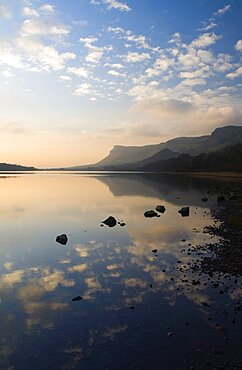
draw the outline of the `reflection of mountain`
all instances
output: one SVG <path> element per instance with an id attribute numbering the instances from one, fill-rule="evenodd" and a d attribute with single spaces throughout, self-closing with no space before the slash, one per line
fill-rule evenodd
<path id="1" fill-rule="evenodd" d="M 191 205 L 198 205 L 202 206 L 201 197 L 207 194 L 207 191 L 214 190 L 216 186 L 223 187 L 230 183 L 231 179 L 227 178 L 205 177 L 200 177 L 169 174 L 147 174 L 149 173 L 123 174 L 108 174 L 104 176 L 97 176 L 96 178 L 107 185 L 114 196 L 137 196 L 159 198 L 177 205 L 187 203 Z M 181 199 L 177 199 L 178 196 Z"/>

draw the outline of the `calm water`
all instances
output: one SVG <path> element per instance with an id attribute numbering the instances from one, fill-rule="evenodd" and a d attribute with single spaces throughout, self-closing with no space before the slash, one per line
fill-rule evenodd
<path id="1" fill-rule="evenodd" d="M 211 236 L 202 232 L 205 225 L 213 224 L 209 209 L 215 205 L 215 198 L 211 195 L 207 204 L 200 200 L 211 189 L 217 185 L 222 186 L 232 180 L 209 178 L 190 178 L 182 176 L 131 174 L 83 174 L 35 174 L 1 175 L 0 184 L 0 369 L 23 370 L 88 369 L 107 370 L 142 369 L 191 369 L 218 368 L 226 363 L 225 368 L 237 369 L 236 360 L 241 360 L 241 314 L 236 314 L 236 323 L 231 322 L 233 305 L 242 295 L 242 290 L 229 291 L 222 295 L 210 286 L 206 276 L 199 276 L 201 285 L 192 285 L 193 273 L 178 270 L 182 266 L 188 266 L 191 258 L 196 257 L 196 246 L 212 241 Z M 160 218 L 146 219 L 143 215 L 144 211 L 154 208 L 158 204 L 164 204 L 167 210 Z M 110 215 L 126 222 L 126 227 L 100 227 L 101 221 Z M 65 232 L 69 239 L 66 247 L 56 243 L 55 237 Z M 181 206 L 191 206 L 191 216 L 183 219 L 178 212 Z M 72 297 L 83 296 L 82 301 L 72 302 Z M 187 251 L 191 243 L 192 252 Z M 156 256 L 152 249 L 158 249 Z"/>

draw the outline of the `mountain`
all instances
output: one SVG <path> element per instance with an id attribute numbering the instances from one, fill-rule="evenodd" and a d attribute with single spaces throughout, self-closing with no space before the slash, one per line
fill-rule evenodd
<path id="1" fill-rule="evenodd" d="M 0 163 L 0 171 L 34 171 L 38 170 L 34 167 L 29 167 L 13 164 L 4 163 Z"/>
<path id="2" fill-rule="evenodd" d="M 216 171 L 242 172 L 242 144 L 238 144 L 230 146 L 211 152 L 204 153 L 194 156 L 187 154 L 181 154 L 179 157 L 166 160 L 162 160 L 145 165 L 142 167 L 138 167 L 136 168 L 143 171 L 160 172 L 193 172 Z"/>
<path id="3" fill-rule="evenodd" d="M 176 153 L 183 154 L 196 155 L 217 150 L 232 145 L 242 142 L 242 126 L 234 126 L 230 125 L 230 126 L 221 127 L 214 130 L 211 135 L 206 135 L 198 137 L 181 137 L 169 140 L 163 143 L 152 145 L 140 146 L 114 146 L 108 156 L 93 166 L 97 169 L 112 167 L 113 170 L 115 166 L 127 165 L 137 163 L 157 155 L 162 157 L 162 151 L 166 149 Z M 150 162 L 154 162 L 152 158 Z M 81 167 L 76 167 L 77 169 Z"/>

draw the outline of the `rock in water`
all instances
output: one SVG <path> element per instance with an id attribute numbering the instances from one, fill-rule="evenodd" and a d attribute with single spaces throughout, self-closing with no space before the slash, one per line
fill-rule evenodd
<path id="1" fill-rule="evenodd" d="M 183 207 L 178 211 L 182 216 L 183 217 L 188 217 L 190 213 L 190 208 L 188 207 Z"/>
<path id="2" fill-rule="evenodd" d="M 104 224 L 110 227 L 112 227 L 116 226 L 117 222 L 115 218 L 113 216 L 109 216 L 106 220 L 103 221 Z"/>
<path id="3" fill-rule="evenodd" d="M 208 200 L 209 199 L 205 197 L 201 199 L 203 202 L 207 202 Z"/>
<path id="4" fill-rule="evenodd" d="M 146 211 L 144 214 L 144 215 L 146 218 L 161 217 L 157 214 L 158 213 L 152 210 L 148 210 L 150 211 Z"/>
<path id="5" fill-rule="evenodd" d="M 225 199 L 224 195 L 221 195 L 217 197 L 217 201 L 220 202 L 225 201 Z"/>
<path id="6" fill-rule="evenodd" d="M 74 301 L 79 301 L 83 299 L 81 296 L 76 296 L 78 297 L 75 297 L 71 300 L 73 301 L 76 302 Z"/>
<path id="7" fill-rule="evenodd" d="M 157 207 L 155 208 L 157 212 L 162 213 L 163 213 L 167 210 L 166 209 L 163 205 L 157 205 Z"/>
<path id="8" fill-rule="evenodd" d="M 66 234 L 61 234 L 63 235 L 58 235 L 56 238 L 56 242 L 61 243 L 59 244 L 66 245 L 68 240 L 68 239 Z"/>

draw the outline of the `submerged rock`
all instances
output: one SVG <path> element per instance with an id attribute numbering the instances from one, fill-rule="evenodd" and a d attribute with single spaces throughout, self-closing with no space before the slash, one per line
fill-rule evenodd
<path id="1" fill-rule="evenodd" d="M 103 221 L 103 224 L 108 225 L 106 226 L 112 227 L 116 226 L 117 222 L 115 218 L 113 216 L 109 216 L 106 220 Z"/>
<path id="2" fill-rule="evenodd" d="M 150 211 L 146 211 L 144 214 L 145 217 L 147 218 L 160 217 L 157 212 L 156 212 L 152 210 L 148 210 Z"/>
<path id="3" fill-rule="evenodd" d="M 58 235 L 56 238 L 56 242 L 61 243 L 59 244 L 66 245 L 68 240 L 68 239 L 66 234 L 61 234 L 63 235 Z"/>
<path id="4" fill-rule="evenodd" d="M 201 199 L 203 202 L 207 202 L 209 200 L 207 199 L 209 198 L 205 197 Z"/>
<path id="5" fill-rule="evenodd" d="M 190 209 L 187 205 L 187 207 L 183 207 L 177 212 L 179 213 L 183 216 L 181 217 L 188 217 L 190 213 Z"/>
<path id="6" fill-rule="evenodd" d="M 167 210 L 166 209 L 163 205 L 157 205 L 157 207 L 155 208 L 157 212 L 162 213 L 163 213 Z"/>

